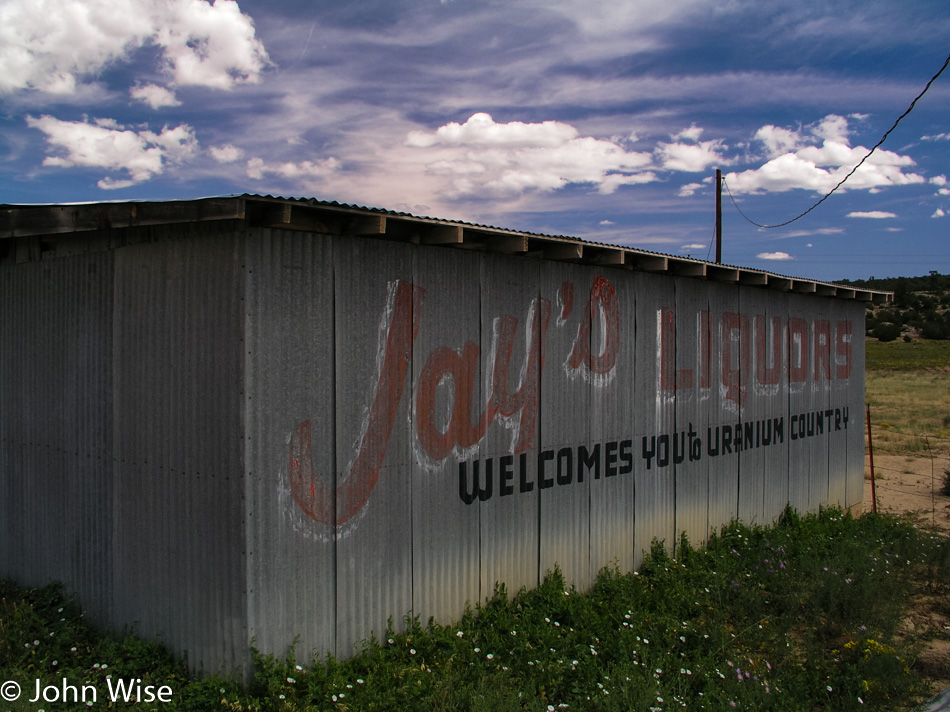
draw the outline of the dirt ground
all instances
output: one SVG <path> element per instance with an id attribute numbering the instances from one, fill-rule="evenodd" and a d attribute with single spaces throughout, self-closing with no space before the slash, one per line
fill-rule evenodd
<path id="1" fill-rule="evenodd" d="M 950 497 L 940 494 L 944 479 L 944 470 L 950 467 L 945 453 L 939 453 L 932 461 L 929 456 L 881 455 L 874 457 L 877 511 L 907 515 L 922 528 L 935 530 L 950 535 Z M 913 666 L 928 680 L 933 694 L 950 687 L 950 607 L 945 594 L 934 595 L 920 594 L 904 624 L 904 634 L 920 641 L 921 647 Z M 872 483 L 866 470 L 864 512 L 872 509 Z"/>
<path id="2" fill-rule="evenodd" d="M 877 511 L 910 515 L 921 527 L 932 527 L 944 532 L 950 532 L 950 497 L 940 494 L 944 478 L 944 470 L 950 466 L 944 454 L 937 453 L 933 460 L 928 456 L 892 455 L 874 455 Z M 872 511 L 872 484 L 866 467 L 864 511 Z"/>

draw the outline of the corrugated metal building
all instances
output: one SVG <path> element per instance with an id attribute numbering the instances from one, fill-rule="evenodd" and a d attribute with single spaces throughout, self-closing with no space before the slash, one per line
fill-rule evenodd
<path id="1" fill-rule="evenodd" d="M 879 293 L 624 248 L 324 202 L 247 195 L 190 201 L 1 207 L 0 217 L 0 575 L 31 585 L 62 580 L 98 622 L 157 636 L 198 670 L 247 669 L 249 645 L 280 654 L 298 637 L 298 649 L 347 655 L 358 641 L 409 614 L 449 621 L 504 581 L 510 591 L 533 586 L 555 565 L 583 588 L 605 564 L 633 570 L 654 537 L 671 543 L 683 531 L 695 542 L 734 517 L 765 524 L 789 503 L 803 511 L 825 504 L 856 505 L 863 496 L 864 302 L 887 299 Z"/>

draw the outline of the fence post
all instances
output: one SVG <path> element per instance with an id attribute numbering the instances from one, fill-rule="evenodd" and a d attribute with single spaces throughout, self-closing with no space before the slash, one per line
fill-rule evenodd
<path id="1" fill-rule="evenodd" d="M 871 486 L 872 492 L 872 511 L 877 514 L 876 491 L 876 487 L 873 456 L 873 448 L 871 426 L 870 404 L 868 403 L 866 406 L 867 419 L 866 417 L 868 438 L 868 449 L 870 461 Z"/>

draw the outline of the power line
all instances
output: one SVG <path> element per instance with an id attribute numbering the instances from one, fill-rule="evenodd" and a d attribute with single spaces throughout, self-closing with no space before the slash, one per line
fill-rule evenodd
<path id="1" fill-rule="evenodd" d="M 723 176 L 723 185 L 725 185 L 734 206 L 741 216 L 749 222 L 759 228 L 768 229 L 780 228 L 788 225 L 798 220 L 811 212 L 838 190 L 874 152 L 878 148 L 882 145 L 891 133 L 896 129 L 899 124 L 914 108 L 918 100 L 924 96 L 931 86 L 950 64 L 950 55 L 948 55 L 940 70 L 930 79 L 924 88 L 913 100 L 910 105 L 861 160 L 835 187 L 809 208 L 795 217 L 779 224 L 771 225 L 760 224 L 752 220 L 741 211 Z"/>

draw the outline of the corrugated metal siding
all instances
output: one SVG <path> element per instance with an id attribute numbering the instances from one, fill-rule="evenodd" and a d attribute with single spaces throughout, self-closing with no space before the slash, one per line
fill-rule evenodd
<path id="1" fill-rule="evenodd" d="M 243 236 L 185 227 L 163 230 L 165 239 L 115 250 L 114 369 L 114 536 L 113 547 L 114 617 L 117 624 L 132 626 L 146 636 L 159 631 L 165 644 L 186 657 L 193 668 L 208 670 L 231 669 L 246 660 L 243 474 L 244 434 L 242 419 L 243 361 Z"/>
<path id="2" fill-rule="evenodd" d="M 689 280 L 679 278 L 674 281 L 675 293 L 675 323 L 669 331 L 675 338 L 669 363 L 673 376 L 675 391 L 673 436 L 675 448 L 681 453 L 679 462 L 673 461 L 672 468 L 675 475 L 676 533 L 685 533 L 692 544 L 700 544 L 706 540 L 709 526 L 709 479 L 710 459 L 704 456 L 702 445 L 706 437 L 706 425 L 717 421 L 718 414 L 710 408 L 715 406 L 714 394 L 718 397 L 718 389 L 713 388 L 713 384 L 704 382 L 703 370 L 710 345 L 709 319 L 702 315 L 710 311 L 710 295 L 715 289 L 696 289 Z"/>
<path id="3" fill-rule="evenodd" d="M 637 311 L 635 391 L 636 395 L 634 456 L 635 460 L 635 566 L 639 565 L 643 551 L 649 551 L 653 540 L 664 541 L 672 552 L 675 538 L 676 491 L 671 439 L 675 424 L 674 393 L 660 389 L 660 353 L 661 319 L 676 306 L 674 281 L 646 274 L 634 276 L 637 289 L 635 307 Z M 675 355 L 675 329 L 672 338 L 671 355 Z"/>
<path id="4" fill-rule="evenodd" d="M 480 599 L 479 500 L 467 504 L 460 494 L 460 462 L 464 462 L 466 477 L 472 477 L 473 464 L 482 458 L 481 447 L 462 435 L 463 429 L 477 428 L 482 414 L 486 411 L 488 394 L 484 376 L 491 354 L 482 349 L 480 256 L 472 253 L 435 249 L 414 251 L 414 284 L 426 290 L 422 309 L 412 313 L 417 334 L 413 347 L 412 390 L 411 421 L 413 453 L 412 475 L 412 610 L 425 622 L 431 615 L 444 622 L 458 617 L 466 604 Z"/>
<path id="5" fill-rule="evenodd" d="M 732 335 L 724 329 L 725 315 L 739 313 L 739 298 L 741 290 L 733 286 L 710 285 L 708 325 L 701 322 L 701 335 L 710 342 L 708 348 L 703 346 L 700 380 L 708 379 L 709 396 L 706 421 L 703 426 L 703 458 L 709 458 L 709 489 L 708 522 L 710 530 L 718 531 L 722 525 L 738 517 L 739 509 L 739 461 L 735 452 L 726 452 L 723 441 L 726 427 L 733 427 L 740 419 L 738 404 L 727 386 L 723 386 L 723 370 L 722 355 L 727 347 L 738 357 L 738 349 L 733 349 L 731 342 Z M 708 361 L 708 371 L 703 365 L 704 361 Z"/>
<path id="6" fill-rule="evenodd" d="M 248 638 L 262 649 L 284 655 L 297 635 L 301 652 L 335 653 L 336 579 L 335 526 L 313 509 L 311 489 L 335 495 L 335 382 L 333 238 L 305 233 L 262 229 L 249 231 L 246 254 L 245 342 L 246 502 Z M 312 447 L 292 453 L 291 440 L 297 432 Z M 296 505 L 295 496 L 307 504 L 308 510 Z M 296 469 L 289 461 L 296 456 Z"/>
<path id="7" fill-rule="evenodd" d="M 788 505 L 790 487 L 788 466 L 789 454 L 788 424 L 785 418 L 788 399 L 788 371 L 785 359 L 787 352 L 787 325 L 790 314 L 782 295 L 769 292 L 758 297 L 764 309 L 752 311 L 753 349 L 753 368 L 751 376 L 759 403 L 751 419 L 761 425 L 761 445 L 755 452 L 763 483 L 764 508 L 762 524 L 772 523 Z M 758 428 L 756 433 L 757 443 L 760 439 Z M 784 419 L 776 422 L 776 417 Z"/>
<path id="8" fill-rule="evenodd" d="M 414 313 L 421 303 L 411 289 L 413 275 L 411 250 L 405 245 L 363 240 L 344 240 L 334 255 L 334 302 L 336 325 L 336 472 L 341 474 L 337 486 L 337 617 L 336 621 L 337 651 L 348 656 L 360 640 L 372 634 L 383 637 L 390 617 L 398 628 L 412 607 L 412 491 L 408 384 L 412 370 L 411 328 Z M 381 316 L 381 304 L 392 306 Z M 357 506 L 366 497 L 365 507 Z"/>
<path id="9" fill-rule="evenodd" d="M 497 360 L 500 356 L 492 351 L 503 326 L 502 317 L 510 317 L 513 331 L 509 367 L 496 369 L 499 376 L 493 388 L 493 397 L 500 397 L 502 387 L 512 398 L 512 403 L 503 405 L 512 415 L 502 412 L 488 430 L 483 440 L 480 455 L 486 483 L 488 463 L 493 467 L 492 497 L 478 500 L 480 555 L 480 594 L 483 599 L 491 594 L 496 582 L 504 582 L 511 594 L 522 587 L 535 588 L 539 581 L 539 531 L 540 483 L 535 482 L 531 491 L 511 496 L 500 496 L 498 491 L 502 457 L 516 455 L 517 440 L 524 438 L 528 456 L 538 453 L 539 437 L 536 424 L 524 423 L 520 417 L 525 408 L 534 409 L 532 401 L 540 391 L 540 368 L 534 372 L 525 368 L 532 359 L 540 363 L 540 340 L 533 349 L 528 349 L 531 324 L 540 330 L 551 315 L 539 295 L 540 262 L 533 260 L 516 260 L 497 255 L 485 255 L 480 262 L 482 352 L 490 354 Z M 520 391 L 527 402 L 520 408 L 514 405 Z M 532 304 L 536 312 L 530 320 Z"/>
<path id="10" fill-rule="evenodd" d="M 848 380 L 849 421 L 847 435 L 847 460 L 846 505 L 850 507 L 860 504 L 864 497 L 865 447 L 865 369 L 866 365 L 865 318 L 865 306 L 859 303 L 851 303 L 843 310 L 846 319 L 850 321 L 851 369 L 851 376 Z"/>
<path id="11" fill-rule="evenodd" d="M 111 407 L 111 254 L 99 253 L 68 258 L 38 261 L 0 268 L 0 338 L 5 356 L 0 361 L 0 388 L 3 476 L 0 480 L 0 528 L 4 544 L 0 551 L 3 572 L 17 572 L 24 583 L 37 585 L 56 579 L 79 593 L 94 619 L 105 622 L 111 613 Z"/>
<path id="12" fill-rule="evenodd" d="M 543 352 L 545 363 L 541 373 L 539 416 L 540 447 L 531 459 L 539 492 L 539 572 L 540 576 L 559 567 L 567 580 L 587 583 L 590 576 L 590 557 L 591 521 L 598 519 L 599 513 L 591 510 L 590 493 L 595 477 L 601 477 L 600 464 L 602 445 L 591 437 L 590 426 L 591 372 L 585 358 L 575 365 L 570 362 L 576 348 L 597 349 L 597 335 L 589 326 L 600 318 L 591 319 L 589 300 L 592 278 L 592 270 L 559 263 L 542 263 L 540 296 L 551 306 Z M 581 460 L 586 455 L 596 462 L 595 469 L 588 469 Z"/>
<path id="13" fill-rule="evenodd" d="M 614 567 L 624 572 L 632 571 L 634 563 L 635 470 L 638 457 L 639 442 L 636 436 L 634 421 L 641 394 L 637 392 L 636 338 L 638 323 L 636 304 L 636 280 L 610 270 L 593 271 L 583 270 L 586 277 L 577 281 L 574 298 L 574 312 L 591 322 L 591 353 L 595 357 L 608 354 L 610 349 L 616 349 L 615 362 L 604 361 L 595 369 L 588 368 L 582 374 L 590 383 L 589 442 L 603 447 L 604 470 L 602 478 L 590 480 L 589 582 L 605 566 Z M 601 304 L 593 318 L 584 316 L 588 300 L 597 296 L 598 279 L 607 281 L 602 286 Z M 610 443 L 616 443 L 616 474 L 608 474 L 606 464 L 606 449 Z M 604 329 L 609 319 L 617 319 L 616 337 L 620 341 L 614 346 L 609 344 Z M 584 584 L 584 578 L 578 578 L 578 585 Z"/>
<path id="14" fill-rule="evenodd" d="M 771 470 L 772 457 L 783 454 L 770 447 L 756 447 L 754 434 L 751 448 L 745 437 L 746 428 L 750 426 L 753 430 L 769 420 L 771 412 L 784 405 L 780 373 L 774 388 L 760 382 L 774 355 L 769 348 L 768 335 L 774 335 L 768 292 L 758 290 L 739 291 L 738 328 L 730 331 L 733 371 L 740 378 L 736 394 L 742 405 L 732 423 L 741 425 L 743 448 L 737 457 L 739 472 L 739 518 L 746 523 L 765 524 L 769 522 L 772 507 L 766 507 L 766 500 L 774 497 L 784 501 L 787 491 L 787 482 L 768 482 L 769 478 L 784 475 L 784 467 L 776 474 Z M 764 339 L 761 343 L 765 363 L 759 364 L 756 358 L 758 338 Z M 778 490 L 767 494 L 767 483 Z"/>
<path id="15" fill-rule="evenodd" d="M 413 244 L 260 228 L 243 232 L 230 223 L 146 229 L 112 234 L 121 248 L 1 268 L 0 334 L 7 353 L 1 364 L 0 536 L 13 544 L 0 551 L 2 571 L 29 583 L 61 578 L 105 619 L 161 638 L 199 669 L 247 667 L 249 644 L 282 656 L 297 638 L 298 653 L 350 654 L 358 642 L 408 614 L 448 621 L 504 583 L 510 592 L 533 586 L 555 565 L 582 588 L 606 565 L 635 569 L 654 538 L 672 547 L 680 531 L 697 543 L 735 516 L 764 524 L 787 502 L 808 511 L 828 501 L 854 504 L 863 492 L 863 309 L 858 303 L 623 270 Z M 797 438 L 799 415 L 823 413 L 824 431 Z M 838 325 L 851 321 L 851 378 L 837 375 L 849 359 Z M 782 430 L 765 446 L 761 429 L 769 422 Z M 833 424 L 849 408 L 848 429 Z"/>

